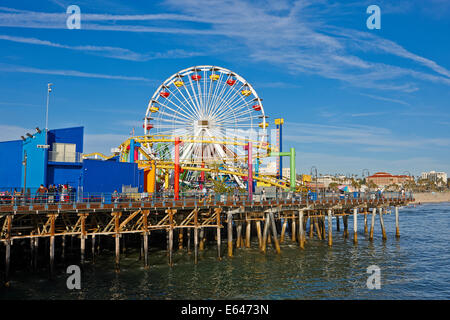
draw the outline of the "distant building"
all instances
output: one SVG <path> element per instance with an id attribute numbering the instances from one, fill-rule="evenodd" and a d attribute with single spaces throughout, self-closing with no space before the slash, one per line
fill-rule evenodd
<path id="1" fill-rule="evenodd" d="M 423 179 L 429 180 L 438 183 L 439 185 L 443 185 L 447 184 L 447 178 L 448 180 L 447 173 L 443 172 L 439 172 L 431 171 L 429 172 L 422 172 L 421 177 Z"/>
<path id="2" fill-rule="evenodd" d="M 384 187 L 393 184 L 403 184 L 408 181 L 413 180 L 413 176 L 403 175 L 393 175 L 389 173 L 385 172 L 378 172 L 373 175 L 368 177 L 367 180 L 368 183 L 372 182 L 376 184 L 376 185 L 380 187 Z"/>
<path id="3" fill-rule="evenodd" d="M 276 162 L 270 162 L 264 167 L 260 167 L 259 169 L 259 173 L 263 175 L 271 175 L 275 176 L 277 173 L 277 171 Z"/>
<path id="4" fill-rule="evenodd" d="M 331 183 L 336 182 L 334 183 L 339 183 L 335 177 L 330 175 L 324 175 L 317 178 L 317 180 L 318 184 L 322 184 L 325 188 L 328 188 Z"/>

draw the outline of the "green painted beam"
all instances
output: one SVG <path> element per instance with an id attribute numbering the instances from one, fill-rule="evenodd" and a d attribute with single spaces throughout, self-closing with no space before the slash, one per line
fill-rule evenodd
<path id="1" fill-rule="evenodd" d="M 290 187 L 294 192 L 296 185 L 296 174 L 295 155 L 295 148 L 290 148 L 290 152 L 272 152 L 268 155 L 271 157 L 288 156 L 290 157 Z"/>

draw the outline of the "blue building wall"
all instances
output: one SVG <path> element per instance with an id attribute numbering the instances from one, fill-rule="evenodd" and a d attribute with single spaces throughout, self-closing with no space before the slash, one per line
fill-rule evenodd
<path id="1" fill-rule="evenodd" d="M 130 185 L 133 187 L 138 187 L 141 193 L 143 189 L 143 170 L 139 170 L 136 163 L 131 163 L 111 161 L 95 160 L 83 160 L 83 179 L 83 193 L 112 192 L 116 190 L 121 193 L 123 185 Z"/>
<path id="2" fill-rule="evenodd" d="M 47 149 L 36 147 L 39 145 L 46 145 L 46 137 L 45 130 L 43 130 L 39 133 L 35 133 L 32 138 L 27 137 L 25 141 L 23 141 L 23 148 L 22 161 L 23 159 L 23 155 L 26 151 L 27 157 L 26 184 L 26 188 L 32 188 L 30 189 L 38 188 L 42 184 L 46 185 L 47 153 Z M 24 167 L 22 170 L 22 176 L 24 176 Z"/>
<path id="3" fill-rule="evenodd" d="M 20 188 L 23 182 L 22 179 L 22 140 L 16 140 L 14 141 L 0 142 L 0 157 L 1 161 L 0 168 L 0 190 L 8 190 L 12 188 Z"/>
<path id="4" fill-rule="evenodd" d="M 22 164 L 24 152 L 27 152 L 27 160 L 26 187 L 32 190 L 43 184 L 47 186 L 51 184 L 55 185 L 66 184 L 89 193 L 122 191 L 122 186 L 138 187 L 139 192 L 143 192 L 144 174 L 143 170 L 139 170 L 136 163 L 119 162 L 117 157 L 107 161 L 99 160 L 85 160 L 81 162 L 48 162 L 48 154 L 53 143 L 76 143 L 76 152 L 82 153 L 84 128 L 79 126 L 73 128 L 55 129 L 48 132 L 47 144 L 45 130 L 40 133 L 33 134 L 33 138 L 27 137 L 25 141 L 19 140 L 14 141 L 0 142 L 0 158 L 2 162 L 0 166 L 0 189 L 23 188 L 24 169 Z M 50 149 L 38 148 L 37 145 L 50 145 Z"/>
<path id="5" fill-rule="evenodd" d="M 76 189 L 81 186 L 82 176 L 81 178 L 82 168 L 82 163 L 78 164 L 70 165 L 66 164 L 54 165 L 49 165 L 47 171 L 48 184 L 58 185 L 62 184 L 66 184 L 71 186 Z"/>
<path id="6" fill-rule="evenodd" d="M 76 144 L 76 152 L 83 153 L 83 143 L 84 127 L 73 127 L 69 128 L 57 129 L 49 130 L 48 139 L 48 143 L 50 146 L 50 150 L 51 150 L 53 143 L 72 143 Z"/>

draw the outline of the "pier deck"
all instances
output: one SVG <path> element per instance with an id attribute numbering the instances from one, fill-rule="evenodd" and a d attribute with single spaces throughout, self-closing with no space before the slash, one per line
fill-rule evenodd
<path id="1" fill-rule="evenodd" d="M 391 195 L 379 199 L 361 198 L 340 199 L 336 197 L 326 198 L 316 200 L 274 199 L 263 201 L 234 200 L 230 197 L 219 201 L 208 199 L 203 201 L 196 199 L 135 201 L 112 203 L 95 202 L 85 203 L 34 203 L 23 205 L 6 204 L 0 206 L 0 240 L 5 246 L 5 283 L 9 284 L 9 272 L 11 248 L 16 239 L 29 239 L 31 247 L 31 260 L 35 259 L 39 238 L 49 239 L 49 269 L 53 273 L 55 254 L 55 237 L 62 237 L 61 244 L 64 248 L 66 237 L 75 237 L 80 240 L 80 262 L 84 264 L 86 251 L 86 239 L 91 239 L 93 256 L 96 237 L 107 236 L 115 238 L 116 260 L 116 269 L 119 270 L 120 254 L 120 238 L 130 234 L 141 234 L 144 267 L 148 267 L 148 239 L 150 233 L 158 230 L 167 233 L 168 264 L 173 265 L 172 255 L 174 244 L 174 232 L 177 232 L 179 248 L 187 247 L 190 251 L 192 237 L 195 260 L 196 264 L 198 260 L 198 250 L 203 250 L 206 237 L 205 227 L 216 229 L 214 240 L 217 244 L 217 255 L 220 260 L 222 253 L 222 236 L 226 236 L 227 247 L 226 254 L 231 258 L 234 247 L 250 247 L 251 236 L 257 236 L 260 250 L 266 252 L 267 244 L 272 243 L 277 253 L 281 253 L 279 243 L 284 241 L 288 222 L 290 226 L 292 240 L 298 242 L 300 248 L 304 250 L 307 232 L 310 238 L 315 235 L 322 240 L 328 239 L 328 244 L 332 247 L 332 217 L 336 222 L 336 231 L 340 230 L 340 218 L 342 218 L 345 237 L 349 237 L 348 226 L 348 216 L 353 217 L 353 241 L 357 244 L 357 215 L 364 215 L 364 233 L 368 234 L 367 216 L 371 216 L 370 235 L 369 239 L 373 241 L 373 232 L 376 214 L 378 214 L 384 241 L 386 237 L 383 216 L 389 208 L 394 208 L 396 217 L 396 236 L 399 237 L 399 227 L 398 208 L 413 202 L 412 196 L 404 197 Z M 252 226 L 256 227 L 256 234 L 252 230 Z M 309 219 L 309 229 L 306 227 Z"/>

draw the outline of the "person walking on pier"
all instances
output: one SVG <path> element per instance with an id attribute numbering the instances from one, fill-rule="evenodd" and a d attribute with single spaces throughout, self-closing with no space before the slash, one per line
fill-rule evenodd
<path id="1" fill-rule="evenodd" d="M 119 195 L 117 191 L 118 190 L 114 190 L 114 192 L 112 194 L 112 198 L 114 203 L 117 203 L 118 201 Z"/>
<path id="2" fill-rule="evenodd" d="M 47 195 L 48 190 L 42 183 L 39 188 L 38 188 L 36 192 L 37 200 L 38 203 L 43 203 L 45 199 L 46 193 Z"/>

